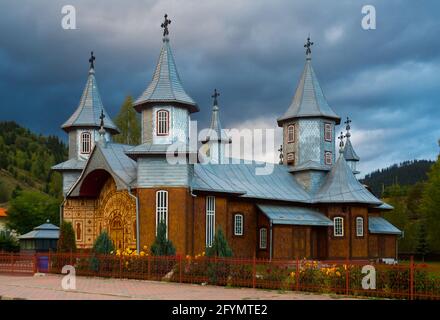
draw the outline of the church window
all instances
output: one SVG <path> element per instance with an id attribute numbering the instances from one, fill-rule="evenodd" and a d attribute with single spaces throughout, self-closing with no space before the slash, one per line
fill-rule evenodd
<path id="1" fill-rule="evenodd" d="M 260 228 L 259 237 L 259 248 L 262 249 L 266 249 L 267 247 L 267 228 Z"/>
<path id="2" fill-rule="evenodd" d="M 295 126 L 293 125 L 289 125 L 287 129 L 288 141 L 288 143 L 292 143 L 295 142 Z"/>
<path id="3" fill-rule="evenodd" d="M 215 197 L 213 196 L 207 196 L 206 199 L 206 247 L 211 247 L 213 243 L 215 234 Z"/>
<path id="4" fill-rule="evenodd" d="M 235 214 L 234 219 L 234 235 L 238 236 L 242 236 L 243 234 L 243 215 L 241 214 Z"/>
<path id="5" fill-rule="evenodd" d="M 326 151 L 325 154 L 325 165 L 332 165 L 332 152 L 328 151 Z"/>
<path id="6" fill-rule="evenodd" d="M 330 141 L 331 143 L 332 139 L 332 125 L 329 123 L 325 123 L 324 126 L 324 135 L 325 141 Z"/>
<path id="7" fill-rule="evenodd" d="M 83 132 L 81 135 L 81 153 L 84 154 L 89 154 L 91 151 L 91 133 L 89 132 Z"/>
<path id="8" fill-rule="evenodd" d="M 356 235 L 359 237 L 363 237 L 364 235 L 364 219 L 361 217 L 357 217 L 356 220 Z"/>
<path id="9" fill-rule="evenodd" d="M 157 129 L 157 135 L 163 136 L 164 135 L 168 135 L 169 133 L 169 111 L 165 110 L 161 110 L 157 111 L 157 125 L 156 123 Z"/>
<path id="10" fill-rule="evenodd" d="M 295 153 L 293 152 L 289 153 L 287 153 L 287 164 L 290 165 L 295 165 Z"/>
<path id="11" fill-rule="evenodd" d="M 156 235 L 157 233 L 158 227 L 161 222 L 165 223 L 167 227 L 167 238 L 168 236 L 168 192 L 163 190 L 161 190 L 156 192 Z"/>
<path id="12" fill-rule="evenodd" d="M 336 217 L 333 219 L 334 225 L 334 236 L 337 237 L 343 237 L 344 235 L 344 219 L 341 217 Z"/>

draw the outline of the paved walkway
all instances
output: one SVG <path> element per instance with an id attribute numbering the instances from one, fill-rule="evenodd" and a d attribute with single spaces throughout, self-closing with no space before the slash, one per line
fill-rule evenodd
<path id="1" fill-rule="evenodd" d="M 9 275 L 0 275 L 0 299 L 60 300 L 105 300 L 109 299 L 164 300 L 220 300 L 231 299 L 235 300 L 254 299 L 269 300 L 273 299 L 286 300 L 322 300 L 335 299 L 328 295 L 316 295 L 301 293 L 272 291 L 246 288 L 231 288 L 160 282 L 137 280 L 78 277 L 76 278 L 76 290 L 64 291 L 61 286 L 62 275 L 25 276 Z"/>

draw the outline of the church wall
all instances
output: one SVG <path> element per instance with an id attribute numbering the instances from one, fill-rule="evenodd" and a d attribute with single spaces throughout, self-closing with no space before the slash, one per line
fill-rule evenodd
<path id="1" fill-rule="evenodd" d="M 296 259 L 311 258 L 311 243 L 310 239 L 311 231 L 311 227 L 303 226 L 281 225 L 273 225 L 273 259 L 285 259 L 289 260 Z"/>
<path id="2" fill-rule="evenodd" d="M 369 235 L 368 228 L 368 209 L 364 207 L 350 207 L 351 215 L 351 222 L 350 220 L 351 228 L 351 258 L 356 259 L 368 258 L 368 239 Z M 364 233 L 363 237 L 358 237 L 356 234 L 356 217 L 362 217 L 364 222 Z"/>
<path id="3" fill-rule="evenodd" d="M 63 220 L 71 222 L 75 233 L 76 244 L 78 249 L 89 249 L 91 248 L 96 237 L 96 225 L 95 221 L 96 201 L 93 199 L 86 199 L 76 198 L 74 199 L 67 199 L 64 205 L 63 212 Z"/>
<path id="4" fill-rule="evenodd" d="M 142 143 L 152 143 L 153 138 L 152 133 L 153 124 L 152 113 L 152 109 L 150 108 L 144 108 L 142 111 Z"/>
<path id="5" fill-rule="evenodd" d="M 173 187 L 180 186 L 185 186 L 189 185 L 189 165 L 185 164 L 180 164 L 170 165 L 165 157 L 150 157 L 146 158 L 138 158 L 138 166 L 137 175 L 138 187 L 143 188 L 148 188 L 158 186 L 169 186 Z"/>
<path id="6" fill-rule="evenodd" d="M 78 152 L 77 135 L 76 130 L 72 130 L 71 132 L 70 130 L 68 134 L 69 138 L 69 159 L 79 158 L 78 157 Z"/>
<path id="7" fill-rule="evenodd" d="M 293 153 L 295 154 L 295 158 L 294 163 L 299 165 L 298 140 L 299 128 L 297 124 L 297 122 L 293 121 L 283 122 L 283 155 L 284 155 L 283 159 L 283 163 L 287 166 L 287 157 L 288 153 Z M 288 143 L 288 132 L 287 128 L 291 125 L 294 125 L 294 131 L 295 141 L 290 143 Z"/>
<path id="8" fill-rule="evenodd" d="M 188 239 L 190 235 L 187 229 L 189 216 L 191 215 L 190 194 L 188 189 L 184 187 L 166 187 L 162 188 L 143 188 L 137 189 L 139 201 L 140 235 L 140 248 L 146 246 L 148 252 L 155 239 L 156 231 L 156 192 L 160 190 L 164 190 L 168 191 L 168 234 L 169 238 L 173 243 L 176 249 L 176 253 L 181 254 L 185 254 L 190 253 L 191 248 L 188 243 Z"/>

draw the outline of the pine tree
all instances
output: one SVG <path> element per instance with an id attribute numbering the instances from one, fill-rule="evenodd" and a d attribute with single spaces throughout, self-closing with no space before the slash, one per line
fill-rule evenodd
<path id="1" fill-rule="evenodd" d="M 421 221 L 419 227 L 418 232 L 416 252 L 422 256 L 422 261 L 426 260 L 425 259 L 425 255 L 429 252 L 429 249 L 427 239 L 427 233 L 425 223 L 424 221 Z"/>
<path id="2" fill-rule="evenodd" d="M 137 113 L 133 107 L 133 100 L 131 96 L 127 96 L 124 101 L 119 113 L 115 119 L 115 123 L 118 127 L 120 129 L 121 133 L 114 138 L 115 142 L 132 145 L 136 145 L 140 144 L 141 138 L 141 134 L 140 121 Z"/>
<path id="3" fill-rule="evenodd" d="M 109 254 L 113 252 L 114 250 L 114 246 L 112 241 L 110 237 L 106 231 L 102 231 L 95 241 L 93 247 L 92 251 L 97 254 Z"/>
<path id="4" fill-rule="evenodd" d="M 150 249 L 152 255 L 159 256 L 170 256 L 175 255 L 176 250 L 174 246 L 170 240 L 166 238 L 166 225 L 165 223 L 161 221 L 158 226 L 156 238 Z"/>
<path id="5" fill-rule="evenodd" d="M 77 247 L 76 249 L 75 233 L 71 222 L 63 221 L 60 228 L 60 235 L 57 246 L 57 250 L 59 253 L 72 252 L 76 252 Z"/>
<path id="6" fill-rule="evenodd" d="M 211 257 L 215 256 L 220 257 L 230 257 L 233 255 L 232 251 L 229 246 L 222 230 L 222 229 L 219 228 L 216 233 L 214 239 L 213 243 L 211 247 L 207 248 L 206 255 Z"/>

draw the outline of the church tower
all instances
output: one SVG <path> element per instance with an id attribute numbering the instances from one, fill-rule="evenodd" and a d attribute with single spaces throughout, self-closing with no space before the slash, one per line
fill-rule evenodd
<path id="1" fill-rule="evenodd" d="M 225 149 L 226 145 L 231 143 L 231 140 L 224 132 L 221 125 L 219 112 L 218 99 L 219 95 L 216 88 L 212 96 L 213 100 L 213 105 L 211 121 L 210 127 L 208 133 L 206 137 L 202 142 L 206 147 L 207 151 L 206 154 L 210 163 L 215 164 L 222 164 L 226 163 L 225 154 Z"/>
<path id="2" fill-rule="evenodd" d="M 112 142 L 112 136 L 119 133 L 119 130 L 110 118 L 103 105 L 99 92 L 95 75 L 95 57 L 91 51 L 91 56 L 89 60 L 90 66 L 87 81 L 80 100 L 78 107 L 68 120 L 62 125 L 62 129 L 68 134 L 69 160 L 63 163 L 56 165 L 52 169 L 63 173 L 63 188 L 65 194 L 79 176 L 95 145 L 97 143 L 104 138 L 106 142 Z"/>
<path id="3" fill-rule="evenodd" d="M 308 168 L 306 167 L 321 168 L 331 166 L 335 161 L 335 125 L 340 124 L 340 119 L 328 104 L 322 90 L 312 66 L 311 47 L 313 44 L 309 38 L 304 46 L 306 49 L 306 63 L 298 85 L 292 102 L 285 114 L 278 119 L 278 125 L 283 128 L 283 163 L 294 168 L 299 167 Z"/>
<path id="4" fill-rule="evenodd" d="M 343 155 L 347 163 L 350 167 L 355 175 L 360 173 L 357 169 L 357 164 L 360 160 L 359 156 L 355 152 L 350 139 L 351 135 L 350 130 L 351 128 L 350 123 L 352 122 L 347 116 L 347 120 L 344 122 L 346 125 L 346 135 L 345 133 L 346 141 Z"/>

